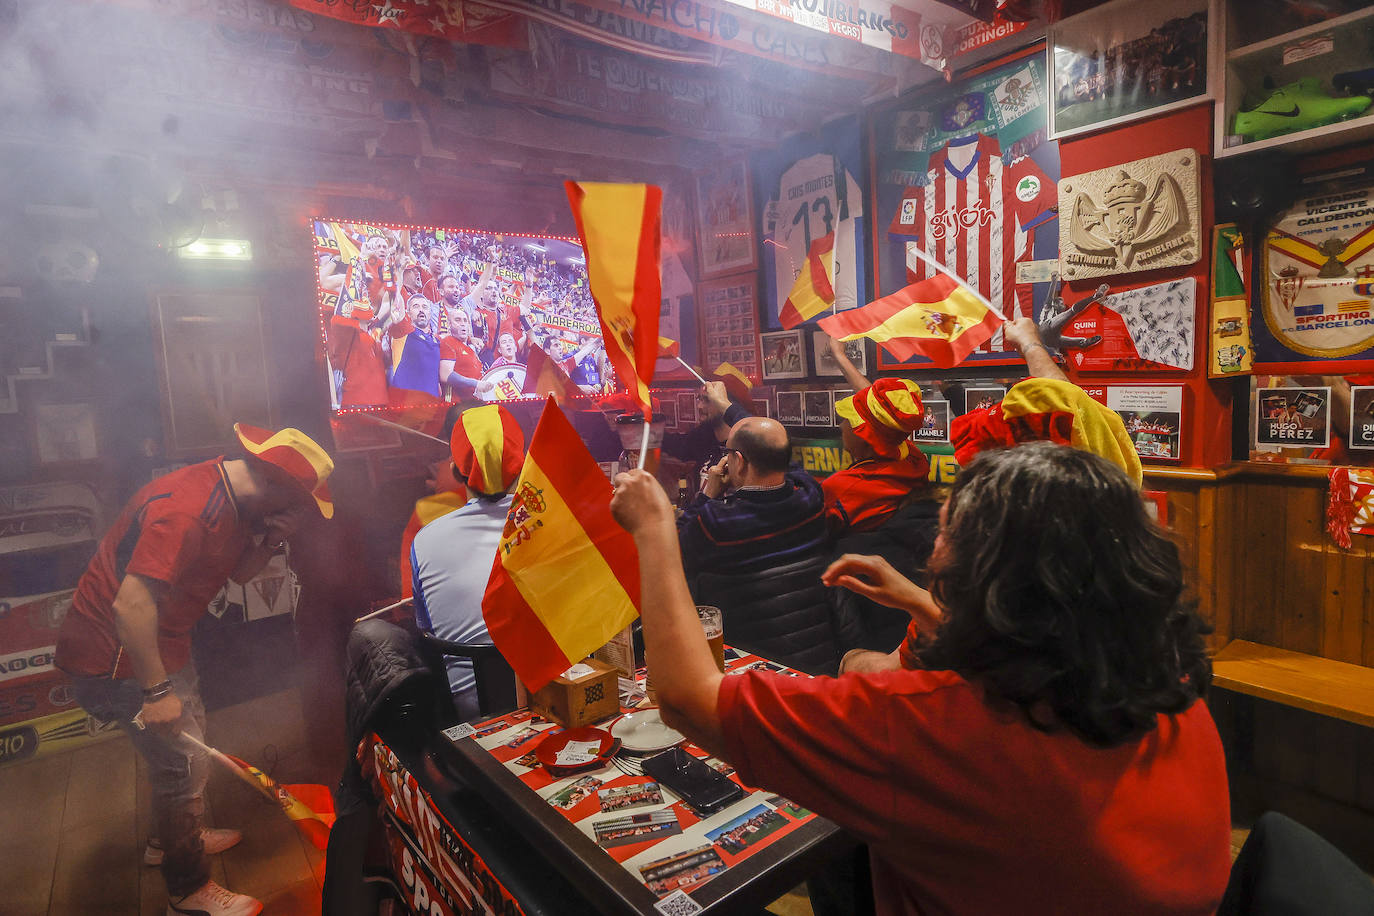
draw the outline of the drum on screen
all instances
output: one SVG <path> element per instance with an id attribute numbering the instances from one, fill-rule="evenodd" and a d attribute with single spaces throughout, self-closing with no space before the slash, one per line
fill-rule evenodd
<path id="1" fill-rule="evenodd" d="M 492 368 L 483 375 L 481 381 L 492 382 L 493 386 L 480 395 L 483 400 L 496 401 L 516 399 L 522 396 L 526 378 L 526 367 L 522 365 L 507 365 Z"/>

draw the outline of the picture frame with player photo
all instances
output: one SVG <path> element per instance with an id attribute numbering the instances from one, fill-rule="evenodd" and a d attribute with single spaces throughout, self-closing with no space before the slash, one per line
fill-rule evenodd
<path id="1" fill-rule="evenodd" d="M 1374 386 L 1351 386 L 1350 391 L 1351 414 L 1349 420 L 1348 446 L 1353 449 L 1374 449 Z"/>
<path id="2" fill-rule="evenodd" d="M 776 396 L 776 420 L 785 426 L 803 426 L 803 418 L 802 391 L 777 391 Z"/>
<path id="3" fill-rule="evenodd" d="M 1310 449 L 1328 447 L 1330 443 L 1331 416 L 1330 412 L 1331 388 L 1272 387 L 1256 389 L 1255 404 L 1256 447 L 1280 447 Z"/>
<path id="4" fill-rule="evenodd" d="M 802 329 L 769 332 L 759 335 L 762 351 L 762 375 L 764 380 L 805 378 L 807 371 L 806 358 Z"/>
<path id="5" fill-rule="evenodd" d="M 913 432 L 912 437 L 915 441 L 922 443 L 937 442 L 946 443 L 950 441 L 950 405 L 948 401 L 932 399 L 924 399 L 923 404 L 924 414 L 922 426 Z"/>
<path id="6" fill-rule="evenodd" d="M 677 395 L 677 417 L 679 425 L 685 429 L 690 429 L 696 426 L 698 422 L 697 397 L 696 392 L 685 392 L 679 391 Z"/>
<path id="7" fill-rule="evenodd" d="M 1051 86 L 1049 113 L 1049 139 L 1057 140 L 1190 106 L 1214 96 L 1208 58 L 1210 30 L 1208 0 L 1161 0 L 1145 5 L 1132 0 L 1115 0 L 1051 25 L 1048 36 Z"/>
<path id="8" fill-rule="evenodd" d="M 990 408 L 1001 401 L 1005 396 L 1008 389 L 1004 386 L 982 386 L 964 388 L 964 413 L 968 413 L 979 409 Z"/>
<path id="9" fill-rule="evenodd" d="M 814 374 L 819 377 L 843 377 L 845 373 L 829 348 L 831 337 L 822 331 L 816 330 L 811 334 Z M 867 374 L 867 352 L 864 338 L 860 338 L 843 342 L 846 356 L 861 375 Z"/>
<path id="10" fill-rule="evenodd" d="M 755 416 L 764 417 L 771 417 L 771 412 L 770 401 L 766 398 L 755 398 L 750 400 L 750 406 L 752 411 Z"/>
<path id="11" fill-rule="evenodd" d="M 665 429 L 671 431 L 677 431 L 679 427 L 677 399 L 675 395 L 665 396 L 660 393 L 658 400 L 659 417 L 663 420 Z"/>
<path id="12" fill-rule="evenodd" d="M 803 417 L 804 425 L 808 427 L 831 427 L 835 425 L 832 396 L 829 390 L 803 392 Z"/>

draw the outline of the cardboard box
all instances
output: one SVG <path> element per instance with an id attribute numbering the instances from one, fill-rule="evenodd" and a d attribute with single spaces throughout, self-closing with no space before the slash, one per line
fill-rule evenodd
<path id="1" fill-rule="evenodd" d="M 561 675 L 531 695 L 529 705 L 532 712 L 568 728 L 580 727 L 618 713 L 620 709 L 618 691 L 618 670 L 614 667 L 592 657 L 578 664 L 589 670 L 572 679 Z"/>

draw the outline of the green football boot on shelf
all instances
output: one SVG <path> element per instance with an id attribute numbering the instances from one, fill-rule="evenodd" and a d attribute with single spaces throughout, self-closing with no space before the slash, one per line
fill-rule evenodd
<path id="1" fill-rule="evenodd" d="M 1285 134 L 1326 125 L 1363 114 L 1374 102 L 1369 96 L 1331 97 L 1322 87 L 1319 79 L 1310 77 L 1274 90 L 1264 101 L 1252 109 L 1238 112 L 1235 117 L 1234 132 L 1254 141 L 1264 140 Z"/>

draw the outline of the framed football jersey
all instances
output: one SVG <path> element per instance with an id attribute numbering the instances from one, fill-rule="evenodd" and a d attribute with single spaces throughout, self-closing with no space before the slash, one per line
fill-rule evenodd
<path id="1" fill-rule="evenodd" d="M 779 317 L 789 293 L 806 260 L 812 242 L 833 233 L 835 308 L 842 310 L 867 304 L 866 250 L 861 222 L 865 212 L 863 189 L 866 175 L 860 151 L 861 129 L 858 115 L 836 120 L 814 133 L 788 139 L 778 149 L 756 154 L 751 159 L 760 223 L 763 282 L 762 329 L 781 329 Z"/>
<path id="2" fill-rule="evenodd" d="M 875 297 L 892 294 L 908 284 L 930 277 L 930 268 L 909 252 L 914 247 L 930 255 L 967 281 L 1009 317 L 1036 317 L 1048 291 L 1049 283 L 1017 283 L 1017 265 L 1057 257 L 1057 184 L 1059 169 L 1057 147 L 1046 143 L 1047 76 L 1041 46 L 1036 46 L 953 84 L 938 94 L 924 93 L 873 109 L 868 126 L 876 171 L 871 211 L 874 245 Z M 967 364 L 1010 365 L 1022 362 L 1016 354 L 1005 351 L 1001 331 L 964 360 Z M 920 356 L 901 363 L 879 348 L 878 368 L 919 367 L 930 363 Z"/>

